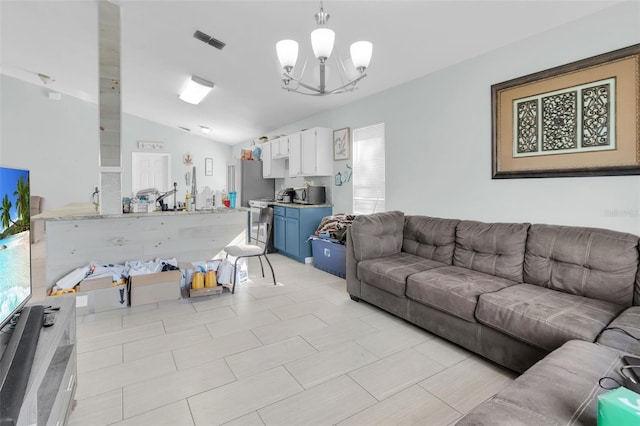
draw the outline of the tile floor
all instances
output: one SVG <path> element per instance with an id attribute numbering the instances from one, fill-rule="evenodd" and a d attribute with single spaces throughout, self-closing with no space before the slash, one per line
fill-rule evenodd
<path id="1" fill-rule="evenodd" d="M 206 298 L 156 304 L 78 316 L 78 373 L 77 404 L 69 420 L 70 425 L 319 425 L 452 425 L 465 413 L 504 387 L 516 375 L 370 305 L 351 301 L 345 289 L 345 280 L 279 255 L 271 255 L 279 284 L 275 286 L 260 276 L 258 263 L 250 263 L 250 280 L 233 295 L 227 294 Z"/>

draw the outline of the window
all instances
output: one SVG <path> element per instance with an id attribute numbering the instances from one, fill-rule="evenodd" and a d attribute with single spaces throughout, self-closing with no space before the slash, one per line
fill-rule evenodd
<path id="1" fill-rule="evenodd" d="M 385 211 L 385 127 L 383 122 L 372 126 L 356 129 L 353 132 L 353 214 L 367 214 Z"/>

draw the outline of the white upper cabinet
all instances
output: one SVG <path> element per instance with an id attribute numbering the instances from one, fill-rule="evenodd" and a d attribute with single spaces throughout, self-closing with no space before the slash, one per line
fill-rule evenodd
<path id="1" fill-rule="evenodd" d="M 279 138 L 271 140 L 272 157 L 273 159 L 288 158 L 289 156 L 289 136 L 282 136 Z"/>
<path id="2" fill-rule="evenodd" d="M 270 142 L 266 142 L 260 145 L 262 149 L 263 173 L 263 178 L 283 178 L 287 176 L 285 165 L 285 159 L 280 159 L 274 158 L 273 153 L 273 144 Z"/>
<path id="3" fill-rule="evenodd" d="M 305 130 L 299 133 L 293 135 L 289 135 L 289 177 L 302 176 L 329 176 L 333 174 L 332 155 L 332 129 L 318 127 Z"/>

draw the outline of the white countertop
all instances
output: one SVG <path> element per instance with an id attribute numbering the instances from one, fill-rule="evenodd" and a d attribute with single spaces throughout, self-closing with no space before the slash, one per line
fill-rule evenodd
<path id="1" fill-rule="evenodd" d="M 129 218 L 144 217 L 167 216 L 181 216 L 190 215 L 213 214 L 246 213 L 248 209 L 243 207 L 232 209 L 225 208 L 221 209 L 186 211 L 156 211 L 145 213 L 133 213 L 100 215 L 93 203 L 70 203 L 58 209 L 44 212 L 38 215 L 33 216 L 32 219 L 49 221 L 66 220 L 99 219 Z"/>
<path id="2" fill-rule="evenodd" d="M 290 203 L 286 203 L 275 201 L 276 202 L 271 202 L 269 203 L 270 205 L 286 207 L 295 208 L 314 208 L 329 207 L 333 207 L 333 205 L 331 204 L 312 204 Z"/>

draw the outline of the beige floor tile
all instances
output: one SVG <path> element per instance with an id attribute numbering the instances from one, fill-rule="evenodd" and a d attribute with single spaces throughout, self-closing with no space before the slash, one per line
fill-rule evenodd
<path id="1" fill-rule="evenodd" d="M 193 426 L 194 424 L 189 407 L 186 400 L 182 400 L 177 402 L 136 416 L 125 419 L 124 421 L 113 424 L 113 426 Z"/>
<path id="2" fill-rule="evenodd" d="M 335 307 L 333 304 L 325 299 L 319 298 L 302 302 L 293 302 L 286 306 L 272 309 L 270 310 L 281 319 L 286 320 L 314 313 L 320 311 Z"/>
<path id="3" fill-rule="evenodd" d="M 366 409 L 339 423 L 338 426 L 387 426 L 391 425 L 404 426 L 421 426 L 427 424 L 431 426 L 445 426 L 461 417 L 460 413 L 419 386 L 414 385 Z"/>
<path id="4" fill-rule="evenodd" d="M 474 356 L 463 361 L 419 383 L 425 389 L 450 405 L 461 413 L 466 413 L 479 404 L 492 396 L 498 391 L 503 388 L 515 377 L 514 373 L 485 361 L 479 359 Z"/>
<path id="5" fill-rule="evenodd" d="M 342 376 L 297 394 L 259 410 L 259 414 L 266 425 L 294 425 L 298 426 L 309 425 L 334 425 L 339 421 L 376 403 L 375 399 L 347 376 Z"/>
<path id="6" fill-rule="evenodd" d="M 378 309 L 373 312 L 359 317 L 359 319 L 365 322 L 382 331 L 392 328 L 400 326 L 405 327 L 414 327 L 407 322 L 393 315 Z M 363 304 L 367 305 L 366 302 L 352 302 L 354 303 Z"/>
<path id="7" fill-rule="evenodd" d="M 286 295 L 281 295 L 259 299 L 249 300 L 230 305 L 231 309 L 235 312 L 240 315 L 252 312 L 256 312 L 269 309 L 278 308 L 289 305 L 293 305 L 295 302 L 285 294 Z"/>
<path id="8" fill-rule="evenodd" d="M 127 362 L 153 355 L 163 352 L 190 346 L 199 343 L 210 341 L 211 337 L 207 329 L 204 325 L 194 325 L 193 327 L 180 331 L 156 336 L 132 342 L 128 342 L 123 345 L 124 361 Z"/>
<path id="9" fill-rule="evenodd" d="M 352 319 L 343 323 L 331 324 L 325 327 L 305 333 L 301 336 L 314 347 L 320 351 L 341 343 L 354 340 L 367 335 L 378 332 L 375 328 L 357 319 Z"/>
<path id="10" fill-rule="evenodd" d="M 116 389 L 104 393 L 98 394 L 92 397 L 81 400 L 78 400 L 69 418 L 68 426 L 97 426 L 108 425 L 122 420 L 122 389 Z"/>
<path id="11" fill-rule="evenodd" d="M 400 391 L 417 383 L 421 380 L 434 374 L 442 370 L 443 366 L 425 355 L 410 349 L 406 349 L 401 352 L 395 354 L 369 365 L 349 373 L 350 376 L 377 399 L 382 400 Z"/>
<path id="12" fill-rule="evenodd" d="M 404 327 L 395 327 L 390 329 L 367 335 L 354 341 L 378 357 L 383 358 L 408 348 L 419 344 L 433 338 L 433 335 L 425 331 Z M 436 358 L 430 357 L 433 359 L 437 360 Z"/>
<path id="13" fill-rule="evenodd" d="M 263 346 L 224 358 L 236 377 L 241 378 L 256 374 L 315 353 L 318 353 L 315 349 L 299 336 L 295 337 L 269 345 Z"/>
<path id="14" fill-rule="evenodd" d="M 83 373 L 107 367 L 118 365 L 123 363 L 123 352 L 122 345 L 118 345 L 89 352 L 85 352 L 77 355 L 77 373 Z"/>
<path id="15" fill-rule="evenodd" d="M 181 400 L 223 385 L 235 381 L 235 377 L 227 365 L 222 359 L 177 372 L 165 374 L 159 377 L 144 381 L 140 381 L 124 387 L 124 417 L 128 418 Z"/>
<path id="16" fill-rule="evenodd" d="M 218 308 L 199 312 L 194 312 L 184 315 L 175 316 L 171 318 L 163 320 L 166 331 L 169 333 L 190 328 L 197 325 L 216 324 L 223 320 L 235 319 L 239 316 L 228 306 Z"/>
<path id="17" fill-rule="evenodd" d="M 196 425 L 203 425 L 222 424 L 295 394 L 303 389 L 282 366 L 220 387 L 195 396 L 188 399 Z"/>
<path id="18" fill-rule="evenodd" d="M 164 327 L 161 321 L 156 321 L 137 327 L 108 332 L 98 335 L 78 339 L 78 353 L 93 351 L 111 346 L 125 344 L 123 343 L 131 342 L 150 337 L 160 335 L 165 333 Z"/>
<path id="19" fill-rule="evenodd" d="M 224 424 L 224 426 L 264 426 L 264 423 L 256 411 L 243 416 Z"/>
<path id="20" fill-rule="evenodd" d="M 353 342 L 346 342 L 346 343 L 332 347 L 326 350 L 286 364 L 285 367 L 305 388 L 309 388 L 379 360 L 377 358 L 362 347 Z"/>
<path id="21" fill-rule="evenodd" d="M 286 295 L 293 292 L 299 290 L 296 285 L 285 283 L 278 278 L 278 275 L 276 275 L 278 285 L 275 286 L 271 285 L 267 285 L 256 287 L 247 288 L 243 290 L 253 298 L 258 299 L 266 298 L 281 295 Z"/>
<path id="22" fill-rule="evenodd" d="M 327 327 L 327 325 L 313 315 L 305 315 L 303 316 L 263 326 L 252 328 L 252 330 L 256 336 L 260 339 L 264 345 L 287 339 L 294 336 L 299 335 L 315 330 Z"/>
<path id="23" fill-rule="evenodd" d="M 238 297 L 229 293 L 222 293 L 222 294 L 213 296 L 205 297 L 201 297 L 191 298 L 190 301 L 194 309 L 199 312 L 203 311 L 231 305 L 238 302 Z"/>
<path id="24" fill-rule="evenodd" d="M 171 304 L 161 305 L 156 309 L 129 315 L 123 317 L 123 327 L 134 327 L 154 321 L 163 321 L 168 322 L 170 318 L 195 312 L 195 310 L 190 303 L 175 303 Z"/>
<path id="25" fill-rule="evenodd" d="M 342 291 L 336 294 L 336 300 L 329 299 L 334 306 L 329 309 L 321 310 L 314 312 L 314 315 L 328 324 L 339 324 L 377 312 L 379 312 L 379 309 L 366 303 L 358 303 L 351 300 L 343 289 Z"/>
<path id="26" fill-rule="evenodd" d="M 149 357 L 139 360 L 88 372 L 78 374 L 78 387 L 76 393 L 76 398 L 80 400 L 111 390 L 123 387 L 136 382 L 148 380 L 155 377 L 159 377 L 176 371 L 175 364 L 170 352 L 165 352 L 155 356 Z"/>
<path id="27" fill-rule="evenodd" d="M 122 317 L 120 316 L 113 317 L 101 320 L 85 321 L 77 324 L 76 330 L 78 339 L 93 337 L 112 332 L 122 330 Z"/>
<path id="28" fill-rule="evenodd" d="M 249 330 L 253 328 L 263 326 L 269 324 L 280 322 L 280 320 L 276 315 L 269 311 L 261 311 L 257 312 L 247 312 L 246 314 L 238 315 L 238 317 L 220 321 L 216 323 L 212 323 L 206 325 L 210 333 L 213 337 L 217 337 Z"/>
<path id="29" fill-rule="evenodd" d="M 434 335 L 434 338 L 428 341 L 413 347 L 417 351 L 423 353 L 443 365 L 448 367 L 458 363 L 467 358 L 473 356 L 473 353 L 455 344 L 438 337 Z"/>
<path id="30" fill-rule="evenodd" d="M 257 338 L 251 331 L 242 331 L 237 333 L 216 337 L 194 345 L 188 346 L 174 350 L 173 354 L 178 370 L 183 370 L 195 366 L 221 359 L 227 356 L 262 346 L 261 342 Z"/>
<path id="31" fill-rule="evenodd" d="M 127 316 L 136 315 L 144 312 L 157 310 L 159 306 L 155 303 L 153 304 L 149 304 L 137 306 L 118 309 L 113 309 L 91 314 L 83 313 L 81 309 L 77 309 L 77 317 L 78 323 L 87 323 L 97 321 L 101 321 L 116 318 L 121 318 Z"/>

